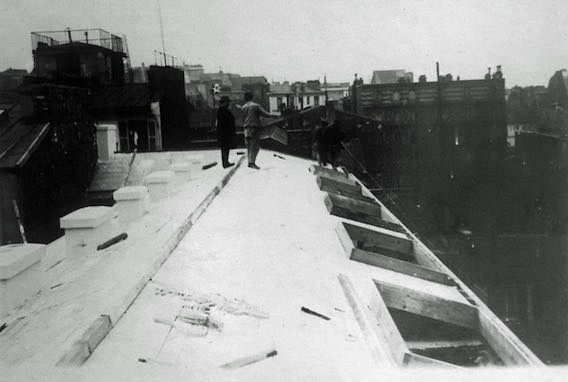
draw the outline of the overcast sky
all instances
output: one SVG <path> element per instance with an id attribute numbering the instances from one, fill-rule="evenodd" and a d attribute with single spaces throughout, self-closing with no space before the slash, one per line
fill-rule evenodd
<path id="1" fill-rule="evenodd" d="M 301 0 L 241 0 L 237 1 L 203 0 L 160 0 L 167 53 L 191 64 L 202 63 L 208 72 L 221 70 L 247 75 L 265 75 L 269 81 L 322 79 L 325 72 L 329 82 L 351 81 L 355 72 L 368 81 L 373 70 L 390 69 L 404 69 L 414 72 L 416 78 L 425 73 L 430 81 L 435 79 L 435 62 L 439 60 L 442 73 L 451 73 L 464 79 L 482 78 L 489 66 L 502 65 L 507 87 L 535 85 L 545 85 L 556 70 L 568 67 L 568 0 L 495 0 L 490 2 L 477 0 L 375 0 L 371 1 Z M 33 65 L 30 40 L 30 31 L 93 28 L 101 28 L 115 34 L 126 34 L 133 65 L 154 63 L 154 50 L 161 50 L 161 42 L 157 0 L 0 0 L 0 71 L 10 67 L 31 69 Z"/>

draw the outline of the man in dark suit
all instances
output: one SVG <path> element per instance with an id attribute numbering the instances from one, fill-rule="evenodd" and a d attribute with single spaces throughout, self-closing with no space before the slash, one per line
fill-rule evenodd
<path id="1" fill-rule="evenodd" d="M 339 159 L 343 146 L 342 142 L 344 138 L 344 134 L 342 130 L 341 123 L 339 120 L 335 120 L 326 127 L 324 138 L 325 144 L 325 149 L 327 152 L 327 158 L 333 169 L 336 169 L 338 164 Z"/>
<path id="2" fill-rule="evenodd" d="M 228 161 L 229 153 L 230 149 L 234 147 L 235 143 L 235 118 L 229 109 L 230 99 L 227 95 L 220 97 L 216 123 L 217 129 L 217 135 L 218 143 L 221 149 L 222 166 L 225 168 L 235 165 Z"/>

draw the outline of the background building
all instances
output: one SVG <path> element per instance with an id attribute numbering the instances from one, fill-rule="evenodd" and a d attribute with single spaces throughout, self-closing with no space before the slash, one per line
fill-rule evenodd
<path id="1" fill-rule="evenodd" d="M 41 32 L 32 32 L 32 51 L 34 62 L 33 76 L 49 81 L 94 87 L 121 84 L 125 82 L 125 67 L 124 62 L 128 62 L 128 56 L 124 50 L 124 44 L 122 38 L 100 29 L 82 29 L 80 30 L 72 30 Z"/>
<path id="2" fill-rule="evenodd" d="M 406 82 L 413 83 L 413 72 L 407 72 L 403 69 L 399 69 L 397 70 L 375 70 L 372 75 L 371 84 L 389 84 L 401 82 Z"/>
<path id="3" fill-rule="evenodd" d="M 286 81 L 282 83 L 274 82 L 270 85 L 270 92 L 269 97 L 270 111 L 276 113 L 282 113 L 287 110 L 301 110 L 310 107 L 316 107 L 321 105 L 325 105 L 326 101 L 338 101 L 349 95 L 349 83 L 322 83 L 318 80 L 310 80 L 306 82 L 296 82 L 292 84 Z"/>

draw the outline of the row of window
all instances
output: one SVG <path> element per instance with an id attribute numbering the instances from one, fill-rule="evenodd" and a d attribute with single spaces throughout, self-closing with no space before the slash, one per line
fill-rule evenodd
<path id="1" fill-rule="evenodd" d="M 296 106 L 299 108 L 310 106 L 320 106 L 320 95 L 313 95 L 315 96 L 295 97 L 276 97 L 276 105 L 272 105 L 273 111 L 278 111 L 280 106 L 281 105 L 293 107 Z"/>

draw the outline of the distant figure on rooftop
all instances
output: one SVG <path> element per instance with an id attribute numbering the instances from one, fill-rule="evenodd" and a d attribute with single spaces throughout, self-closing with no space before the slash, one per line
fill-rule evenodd
<path id="1" fill-rule="evenodd" d="M 218 143 L 221 150 L 222 165 L 225 168 L 235 165 L 228 161 L 230 149 L 235 147 L 235 118 L 229 109 L 230 99 L 227 95 L 220 97 L 219 106 L 217 113 L 217 118 L 216 122 Z"/>
<path id="2" fill-rule="evenodd" d="M 326 166 L 329 162 L 335 170 L 337 167 L 340 153 L 343 146 L 342 141 L 344 136 L 342 131 L 340 122 L 337 119 L 330 124 L 327 120 L 322 119 L 321 124 L 316 130 L 314 140 L 314 148 L 317 154 L 317 159 L 320 166 Z"/>
<path id="3" fill-rule="evenodd" d="M 253 101 L 253 94 L 250 92 L 246 92 L 244 96 L 246 103 L 242 106 L 244 135 L 247 150 L 248 168 L 259 169 L 255 162 L 258 153 L 260 149 L 260 130 L 262 127 L 260 120 L 261 116 L 269 118 L 278 118 L 278 117 L 267 112 L 257 103 Z"/>
<path id="4" fill-rule="evenodd" d="M 343 142 L 344 135 L 342 130 L 340 120 L 335 120 L 327 126 L 325 133 L 325 138 L 327 154 L 327 159 L 334 169 L 338 168 L 337 167 L 340 154 L 343 147 Z"/>
<path id="5" fill-rule="evenodd" d="M 321 124 L 316 126 L 314 137 L 313 150 L 317 159 L 319 165 L 323 167 L 327 166 L 327 151 L 326 146 L 325 135 L 328 124 L 327 120 L 321 118 Z"/>

